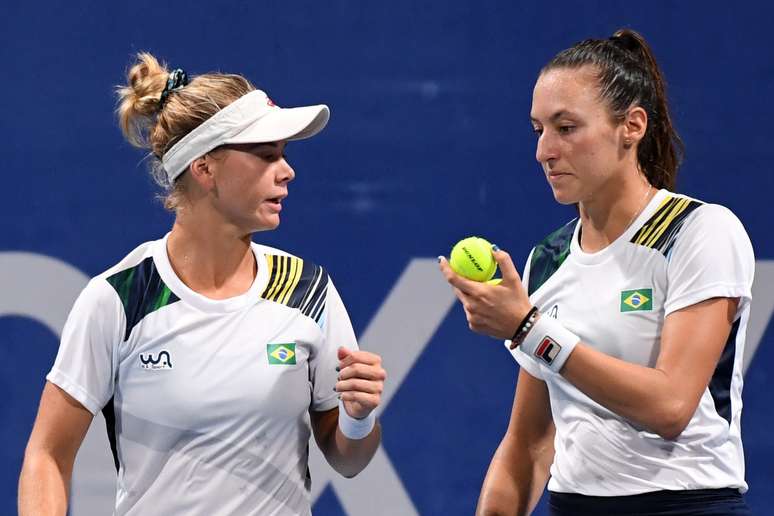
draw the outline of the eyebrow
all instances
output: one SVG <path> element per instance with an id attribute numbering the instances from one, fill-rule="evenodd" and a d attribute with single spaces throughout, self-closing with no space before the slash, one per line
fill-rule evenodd
<path id="1" fill-rule="evenodd" d="M 549 122 L 554 122 L 564 116 L 574 116 L 574 114 L 566 110 L 560 110 L 552 114 L 549 118 Z M 530 121 L 533 122 L 539 122 L 538 120 L 531 116 L 530 117 Z"/>

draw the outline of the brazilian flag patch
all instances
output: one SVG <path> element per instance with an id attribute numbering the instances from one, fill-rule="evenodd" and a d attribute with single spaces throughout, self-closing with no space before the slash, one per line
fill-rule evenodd
<path id="1" fill-rule="evenodd" d="M 644 311 L 648 311 L 652 310 L 652 300 L 653 296 L 651 288 L 643 288 L 645 289 L 627 290 L 621 292 L 620 303 L 620 312 Z"/>
<path id="2" fill-rule="evenodd" d="M 296 365 L 296 360 L 295 343 L 277 343 L 273 344 L 267 344 L 267 349 L 268 363 L 271 365 Z"/>

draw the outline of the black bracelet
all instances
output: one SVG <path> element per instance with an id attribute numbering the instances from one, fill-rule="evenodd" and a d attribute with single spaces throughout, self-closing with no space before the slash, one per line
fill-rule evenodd
<path id="1" fill-rule="evenodd" d="M 527 334 L 534 324 L 534 320 L 537 316 L 539 310 L 537 306 L 533 306 L 526 315 L 517 328 L 512 338 L 511 339 L 512 343 L 518 344 Z"/>

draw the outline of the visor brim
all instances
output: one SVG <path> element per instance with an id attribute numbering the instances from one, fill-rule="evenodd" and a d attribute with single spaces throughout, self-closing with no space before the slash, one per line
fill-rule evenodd
<path id="1" fill-rule="evenodd" d="M 227 139 L 224 143 L 264 143 L 288 140 L 299 140 L 312 137 L 321 131 L 326 125 L 330 116 L 329 108 L 325 105 L 313 105 L 300 107 L 276 109 L 268 113 L 232 137 Z"/>

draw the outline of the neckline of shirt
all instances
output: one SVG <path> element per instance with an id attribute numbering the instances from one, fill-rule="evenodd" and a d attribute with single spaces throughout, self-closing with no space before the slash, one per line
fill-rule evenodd
<path id="1" fill-rule="evenodd" d="M 153 249 L 153 259 L 160 276 L 163 281 L 175 295 L 185 302 L 198 309 L 205 312 L 220 313 L 234 312 L 257 303 L 268 282 L 268 264 L 264 254 L 255 243 L 251 241 L 251 249 L 255 257 L 257 266 L 257 272 L 252 284 L 246 292 L 237 296 L 218 300 L 209 298 L 189 288 L 177 275 L 171 265 L 167 251 L 167 244 L 169 232 L 162 239 L 155 241 Z"/>
<path id="2" fill-rule="evenodd" d="M 611 257 L 617 249 L 629 242 L 634 235 L 642 226 L 655 212 L 663 201 L 671 193 L 665 189 L 659 189 L 643 210 L 629 226 L 619 237 L 604 248 L 598 251 L 590 253 L 583 251 L 580 246 L 579 237 L 581 226 L 581 220 L 579 216 L 575 226 L 571 243 L 570 252 L 570 257 L 580 263 L 586 265 L 592 265 L 602 263 Z"/>

